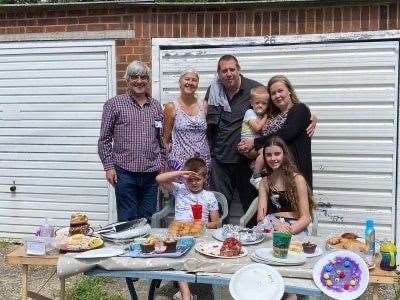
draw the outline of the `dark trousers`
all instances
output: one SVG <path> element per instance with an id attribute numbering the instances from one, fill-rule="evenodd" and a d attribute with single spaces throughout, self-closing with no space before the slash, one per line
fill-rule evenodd
<path id="1" fill-rule="evenodd" d="M 249 161 L 244 157 L 239 163 L 222 163 L 214 159 L 212 160 L 211 167 L 211 189 L 220 192 L 226 196 L 229 206 L 231 203 L 234 196 L 235 189 L 237 189 L 238 193 L 244 212 L 246 212 L 254 198 L 258 196 L 258 192 L 250 183 L 252 172 L 249 166 Z"/>
<path id="2" fill-rule="evenodd" d="M 155 172 L 148 173 L 142 172 L 131 172 L 118 167 L 116 167 L 117 177 L 117 182 L 115 189 L 117 212 L 118 221 L 126 221 L 145 217 L 150 223 L 151 217 L 156 210 L 157 202 L 157 195 L 158 187 L 155 178 L 158 174 Z M 138 280 L 135 278 L 126 278 L 127 285 L 132 300 L 136 300 L 138 299 L 133 282 Z"/>
<path id="3" fill-rule="evenodd" d="M 156 172 L 131 172 L 118 167 L 116 167 L 117 177 L 117 183 L 115 187 L 115 191 L 118 221 L 126 221 L 141 218 L 143 217 L 150 221 L 151 217 L 155 212 L 157 207 L 157 193 L 158 187 L 155 178 L 158 173 Z"/>

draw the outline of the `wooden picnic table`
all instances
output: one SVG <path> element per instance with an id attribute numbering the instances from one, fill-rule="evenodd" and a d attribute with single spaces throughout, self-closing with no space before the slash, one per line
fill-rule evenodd
<path id="1" fill-rule="evenodd" d="M 24 246 L 18 246 L 15 250 L 10 253 L 6 255 L 6 260 L 9 264 L 22 266 L 21 285 L 21 299 L 25 300 L 29 297 L 33 299 L 44 300 L 51 300 L 51 299 L 33 291 L 29 291 L 28 286 L 28 276 L 29 266 L 57 266 L 59 256 L 58 252 L 52 255 L 38 256 L 31 255 L 27 255 Z M 60 299 L 63 300 L 65 299 L 65 277 L 59 277 L 60 283 Z M 51 278 L 56 272 L 55 270 L 41 287 L 46 285 Z"/>

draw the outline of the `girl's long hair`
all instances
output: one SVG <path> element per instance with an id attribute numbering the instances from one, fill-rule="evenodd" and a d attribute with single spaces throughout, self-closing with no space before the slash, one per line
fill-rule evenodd
<path id="1" fill-rule="evenodd" d="M 266 148 L 272 146 L 277 146 L 281 148 L 283 152 L 283 159 L 280 168 L 282 172 L 283 182 L 286 196 L 290 203 L 291 209 L 299 215 L 298 196 L 297 189 L 295 181 L 295 176 L 301 173 L 296 166 L 293 161 L 292 156 L 285 142 L 280 138 L 276 136 L 272 136 L 272 137 L 268 139 L 264 145 L 263 150 L 264 167 L 265 167 L 267 177 L 269 178 L 273 170 L 269 166 L 266 159 Z M 312 217 L 312 211 L 315 206 L 311 191 L 307 183 L 306 182 L 307 188 L 308 199 L 309 209 L 310 214 Z"/>

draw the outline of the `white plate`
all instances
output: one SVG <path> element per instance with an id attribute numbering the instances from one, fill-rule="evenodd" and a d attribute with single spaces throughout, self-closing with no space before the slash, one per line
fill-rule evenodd
<path id="1" fill-rule="evenodd" d="M 99 249 L 91 250 L 84 252 L 75 255 L 75 258 L 85 259 L 90 258 L 104 258 L 118 256 L 124 253 L 124 250 L 110 247 L 104 247 Z"/>
<path id="2" fill-rule="evenodd" d="M 251 254 L 250 258 L 255 262 L 269 265 L 278 266 L 290 266 L 290 264 L 282 264 L 275 262 L 273 262 L 261 259 L 258 257 L 253 253 L 254 254 Z"/>
<path id="3" fill-rule="evenodd" d="M 224 241 L 226 239 L 223 235 L 223 229 L 221 228 L 219 228 L 215 230 L 212 235 L 214 238 L 220 241 Z M 257 244 L 262 242 L 265 238 L 266 237 L 262 236 L 261 237 L 254 241 L 242 241 L 241 239 L 241 244 L 244 245 L 252 245 Z"/>
<path id="4" fill-rule="evenodd" d="M 119 232 L 112 233 L 108 233 L 100 234 L 107 239 L 112 240 L 124 240 L 133 238 L 145 235 L 149 233 L 151 229 L 151 225 L 147 224 L 146 225 L 137 227 Z"/>
<path id="5" fill-rule="evenodd" d="M 229 259 L 233 259 L 243 257 L 247 255 L 248 254 L 247 250 L 243 247 L 241 249 L 241 253 L 237 256 L 223 256 L 219 255 L 220 250 L 222 246 L 222 242 L 207 242 L 209 243 L 204 242 L 200 242 L 195 245 L 195 250 L 200 253 L 209 256 L 219 258 Z"/>
<path id="6" fill-rule="evenodd" d="M 292 251 L 288 251 L 288 255 L 287 258 L 277 258 L 273 256 L 273 252 L 272 248 L 259 248 L 261 249 L 256 249 L 255 252 L 256 257 L 269 262 L 272 263 L 278 263 L 281 265 L 300 265 L 305 263 L 306 259 L 306 257 L 301 253 L 297 253 Z"/>
<path id="7" fill-rule="evenodd" d="M 310 253 L 309 255 L 309 253 L 301 252 L 305 257 L 310 258 L 319 256 L 323 254 L 324 253 L 323 249 L 322 249 L 318 246 L 317 246 L 314 253 Z"/>
<path id="8" fill-rule="evenodd" d="M 262 264 L 255 263 L 257 264 L 251 264 L 244 267 L 235 272 L 230 281 L 229 288 L 232 297 L 236 300 L 245 300 L 249 299 L 256 300 L 281 299 L 284 293 L 284 282 L 282 276 L 272 267 Z"/>
<path id="9" fill-rule="evenodd" d="M 345 250 L 339 250 L 337 251 L 331 252 L 325 255 L 318 260 L 314 266 L 313 271 L 313 278 L 315 283 L 320 290 L 328 296 L 334 299 L 343 300 L 350 300 L 355 299 L 361 296 L 364 292 L 368 286 L 369 278 L 369 272 L 368 267 L 362 257 L 351 251 Z M 361 271 L 359 285 L 357 289 L 353 291 L 348 291 L 338 292 L 327 288 L 321 281 L 321 273 L 326 264 L 327 264 L 333 259 L 338 256 L 344 258 L 342 257 L 347 257 L 351 259 L 357 263 Z"/>

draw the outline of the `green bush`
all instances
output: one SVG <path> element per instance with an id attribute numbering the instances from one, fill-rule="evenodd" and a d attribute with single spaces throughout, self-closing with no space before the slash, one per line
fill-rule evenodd
<path id="1" fill-rule="evenodd" d="M 74 300 L 123 300 L 122 296 L 118 294 L 109 294 L 105 287 L 105 278 L 94 276 L 84 276 L 70 288 L 67 293 L 67 299 Z"/>

